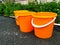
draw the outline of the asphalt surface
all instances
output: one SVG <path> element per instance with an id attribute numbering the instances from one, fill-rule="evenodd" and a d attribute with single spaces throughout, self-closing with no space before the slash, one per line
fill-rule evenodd
<path id="1" fill-rule="evenodd" d="M 60 45 L 60 31 L 58 31 L 55 29 L 56 27 L 54 29 L 53 36 L 51 38 L 47 39 L 41 39 L 36 37 L 33 33 L 34 32 L 28 33 L 24 33 L 19 30 L 19 28 L 15 23 L 15 19 L 14 19 L 7 17 L 0 16 L 0 45 Z"/>

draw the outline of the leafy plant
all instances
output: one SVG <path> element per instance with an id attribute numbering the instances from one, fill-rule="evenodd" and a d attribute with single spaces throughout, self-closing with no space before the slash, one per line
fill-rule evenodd
<path id="1" fill-rule="evenodd" d="M 0 15 L 3 15 L 4 13 L 4 8 L 5 8 L 4 4 L 0 3 Z"/>
<path id="2" fill-rule="evenodd" d="M 56 21 L 57 23 L 60 22 L 60 2 L 56 3 L 58 2 L 52 1 L 54 2 L 41 3 L 40 4 L 33 2 L 34 3 L 30 3 L 27 5 L 23 5 L 19 3 L 7 3 L 7 2 L 3 4 L 4 3 L 0 3 L 0 15 L 4 15 L 3 14 L 6 16 L 13 16 L 15 14 L 13 12 L 16 10 L 27 10 L 32 11 L 39 12 L 43 11 L 41 12 L 54 12 L 58 14 Z"/>
<path id="3" fill-rule="evenodd" d="M 15 3 L 9 4 L 11 3 L 6 3 L 4 4 L 5 6 L 4 12 L 5 16 L 13 16 L 14 15 L 13 11 L 14 13 L 14 10 L 21 10 L 22 9 L 22 5 L 19 3 Z"/>
<path id="4" fill-rule="evenodd" d="M 5 6 L 4 12 L 5 16 L 9 16 L 10 15 L 11 5 L 10 3 L 6 3 L 4 4 Z"/>
<path id="5" fill-rule="evenodd" d="M 35 6 L 35 3 L 29 3 L 27 7 L 27 10 L 34 11 L 36 10 L 34 10 Z"/>
<path id="6" fill-rule="evenodd" d="M 13 5 L 12 3 L 12 7 L 15 9 L 13 10 L 22 10 L 23 8 L 22 9 L 22 4 L 18 3 L 14 3 Z"/>

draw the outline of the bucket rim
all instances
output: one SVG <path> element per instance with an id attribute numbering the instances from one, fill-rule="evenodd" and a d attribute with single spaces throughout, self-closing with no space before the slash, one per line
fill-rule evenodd
<path id="1" fill-rule="evenodd" d="M 36 18 L 53 18 L 57 16 L 57 13 L 51 12 L 38 12 L 32 15 L 32 16 Z"/>
<path id="2" fill-rule="evenodd" d="M 14 14 L 17 16 L 29 16 L 34 14 L 36 12 L 25 10 L 17 10 L 13 12 L 15 13 Z"/>

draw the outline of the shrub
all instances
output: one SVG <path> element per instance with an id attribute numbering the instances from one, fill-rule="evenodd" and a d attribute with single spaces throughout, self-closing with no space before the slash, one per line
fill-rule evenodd
<path id="1" fill-rule="evenodd" d="M 3 14 L 6 16 L 13 16 L 14 15 L 13 11 L 18 10 L 27 10 L 32 11 L 39 12 L 43 11 L 41 12 L 54 12 L 58 14 L 56 21 L 57 23 L 60 22 L 60 2 L 56 3 L 57 2 L 48 2 L 50 3 L 46 2 L 48 3 L 39 3 L 41 4 L 35 3 L 30 3 L 27 5 L 23 5 L 19 3 L 6 3 L 2 4 L 1 2 L 0 7 L 0 15 L 4 15 Z"/>
<path id="2" fill-rule="evenodd" d="M 27 7 L 27 10 L 34 11 L 36 10 L 34 10 L 35 6 L 35 3 L 29 3 Z"/>
<path id="3" fill-rule="evenodd" d="M 22 5 L 19 3 L 15 3 L 9 4 L 11 3 L 6 3 L 4 4 L 5 6 L 4 12 L 5 16 L 13 16 L 14 15 L 13 11 L 16 10 L 21 10 L 22 9 Z"/>
<path id="4" fill-rule="evenodd" d="M 5 3 L 4 6 L 5 4 L 4 13 L 5 16 L 9 16 L 10 15 L 11 5 L 10 3 Z"/>
<path id="5" fill-rule="evenodd" d="M 4 4 L 0 3 L 0 15 L 3 15 L 4 13 L 4 8 L 5 8 Z"/>

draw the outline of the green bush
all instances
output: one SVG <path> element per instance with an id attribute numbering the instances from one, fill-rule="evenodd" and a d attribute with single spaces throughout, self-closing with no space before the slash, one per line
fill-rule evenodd
<path id="1" fill-rule="evenodd" d="M 36 3 L 29 3 L 27 7 L 27 10 L 32 11 L 36 11 L 34 9 L 36 5 L 34 4 Z"/>
<path id="2" fill-rule="evenodd" d="M 60 2 L 58 2 L 59 7 L 58 7 L 57 11 L 58 9 L 57 13 L 58 15 L 56 21 L 58 23 L 60 23 Z"/>
<path id="3" fill-rule="evenodd" d="M 22 9 L 23 6 L 19 3 L 15 3 L 9 4 L 11 3 L 6 3 L 4 4 L 5 6 L 4 11 L 4 15 L 7 16 L 13 16 L 15 14 L 13 12 L 16 10 L 22 10 L 23 8 Z"/>
<path id="4" fill-rule="evenodd" d="M 13 16 L 14 15 L 14 11 L 17 10 L 22 10 L 23 9 L 21 4 L 19 3 L 13 3 L 10 8 L 11 9 L 10 12 L 10 16 Z"/>
<path id="5" fill-rule="evenodd" d="M 4 8 L 5 8 L 4 4 L 0 3 L 0 15 L 3 15 L 4 13 Z"/>
<path id="6" fill-rule="evenodd" d="M 10 15 L 11 5 L 10 3 L 5 3 L 4 6 L 5 4 L 4 13 L 5 16 L 9 16 Z"/>
<path id="7" fill-rule="evenodd" d="M 16 10 L 22 10 L 22 5 L 19 3 L 15 3 L 13 4 L 12 5 L 13 9 Z"/>
<path id="8" fill-rule="evenodd" d="M 57 23 L 60 22 L 60 2 L 56 3 L 57 2 L 48 2 L 50 3 L 46 2 L 48 3 L 39 3 L 41 4 L 35 3 L 30 3 L 27 5 L 23 5 L 19 3 L 8 3 L 0 4 L 0 15 L 4 15 L 3 14 L 6 16 L 13 16 L 15 14 L 13 12 L 16 10 L 27 10 L 32 11 L 39 12 L 43 11 L 41 12 L 54 12 L 58 14 L 56 21 Z"/>

